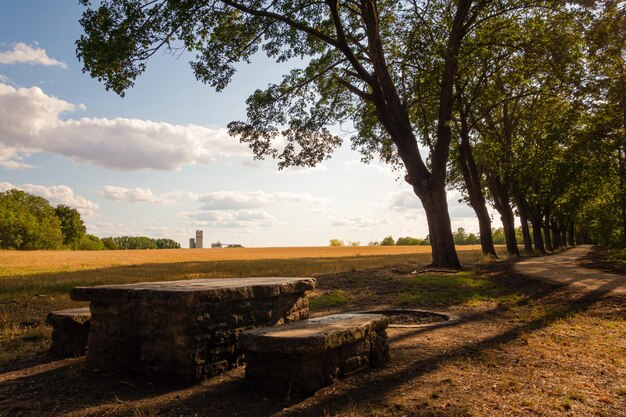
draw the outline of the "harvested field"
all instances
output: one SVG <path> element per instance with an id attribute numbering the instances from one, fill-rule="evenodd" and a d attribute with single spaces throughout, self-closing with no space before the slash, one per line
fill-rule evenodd
<path id="1" fill-rule="evenodd" d="M 364 257 L 391 255 L 418 255 L 414 258 L 416 263 L 428 263 L 430 256 L 430 246 L 361 246 L 328 247 L 242 248 L 181 249 L 151 250 L 87 251 L 0 251 L 0 277 L 35 274 L 45 272 L 66 272 L 116 266 L 221 261 L 296 259 L 319 258 L 317 259 Z M 475 261 L 479 258 L 480 245 L 464 245 L 457 248 L 462 259 L 467 262 L 471 258 Z"/>

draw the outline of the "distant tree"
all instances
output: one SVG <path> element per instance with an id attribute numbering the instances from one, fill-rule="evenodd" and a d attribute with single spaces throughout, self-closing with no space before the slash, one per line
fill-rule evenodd
<path id="1" fill-rule="evenodd" d="M 113 237 L 107 237 L 101 239 L 106 250 L 119 250 L 120 248 L 118 244 Z"/>
<path id="2" fill-rule="evenodd" d="M 360 242 L 358 241 L 354 241 L 350 242 L 350 245 L 354 247 L 356 247 L 360 246 Z"/>
<path id="3" fill-rule="evenodd" d="M 48 249 L 59 249 L 63 243 L 63 235 L 61 229 L 61 223 L 53 208 L 46 199 L 15 189 L 0 193 L 0 249 L 21 249 L 25 250 Z"/>
<path id="4" fill-rule="evenodd" d="M 77 210 L 66 205 L 60 204 L 55 209 L 55 214 L 60 219 L 61 229 L 63 236 L 63 243 L 68 246 L 75 247 L 86 232 L 86 228 L 82 219 L 78 211 Z"/>
<path id="5" fill-rule="evenodd" d="M 391 236 L 387 236 L 380 242 L 381 246 L 395 246 L 395 241 L 393 237 Z"/>
<path id="6" fill-rule="evenodd" d="M 98 237 L 94 235 L 88 234 L 84 234 L 77 243 L 77 250 L 84 250 L 88 251 L 95 250 L 102 250 L 106 249 L 104 244 L 102 240 Z"/>
<path id="7" fill-rule="evenodd" d="M 413 246 L 424 245 L 428 245 L 428 242 L 425 240 L 412 237 L 401 237 L 397 239 L 396 244 L 398 246 Z"/>
<path id="8" fill-rule="evenodd" d="M 380 242 L 376 241 L 370 241 L 368 244 L 368 246 L 380 246 Z"/>
<path id="9" fill-rule="evenodd" d="M 505 230 L 501 227 L 496 229 L 492 229 L 492 233 L 494 244 L 501 245 L 505 244 L 506 242 L 504 231 Z"/>
<path id="10" fill-rule="evenodd" d="M 171 239 L 162 238 L 160 239 L 156 239 L 156 241 L 155 241 L 157 249 L 179 249 L 181 245 L 177 242 Z"/>
<path id="11" fill-rule="evenodd" d="M 123 236 L 121 237 L 112 237 L 113 241 L 118 245 L 119 249 L 127 250 L 146 249 L 157 249 L 156 240 L 143 236 Z"/>
<path id="12" fill-rule="evenodd" d="M 345 244 L 343 240 L 337 239 L 331 239 L 329 242 L 329 246 L 339 247 L 340 246 L 345 246 Z"/>

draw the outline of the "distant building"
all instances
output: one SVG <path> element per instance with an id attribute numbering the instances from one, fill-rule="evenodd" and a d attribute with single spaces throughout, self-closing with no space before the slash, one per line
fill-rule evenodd
<path id="1" fill-rule="evenodd" d="M 219 241 L 215 243 L 211 243 L 211 248 L 222 248 L 223 246 L 223 244 Z"/>
<path id="2" fill-rule="evenodd" d="M 201 230 L 196 230 L 195 247 L 196 248 L 203 248 L 203 231 Z"/>
<path id="3" fill-rule="evenodd" d="M 196 248 L 196 243 L 194 238 L 190 238 L 189 241 L 189 248 L 192 249 Z"/>

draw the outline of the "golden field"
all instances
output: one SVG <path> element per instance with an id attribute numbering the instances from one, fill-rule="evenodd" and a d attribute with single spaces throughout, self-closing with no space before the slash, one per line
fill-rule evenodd
<path id="1" fill-rule="evenodd" d="M 361 246 L 327 247 L 286 247 L 264 248 L 231 248 L 148 250 L 89 251 L 0 251 L 0 277 L 6 277 L 51 272 L 67 272 L 119 266 L 197 262 L 285 259 L 341 258 L 395 255 L 418 255 L 416 262 L 427 262 L 431 246 Z M 466 245 L 457 247 L 458 252 L 473 252 L 481 249 L 479 245 Z"/>

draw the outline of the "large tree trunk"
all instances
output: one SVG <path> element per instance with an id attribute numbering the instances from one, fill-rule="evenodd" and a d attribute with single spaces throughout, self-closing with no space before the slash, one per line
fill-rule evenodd
<path id="1" fill-rule="evenodd" d="M 550 213 L 546 210 L 543 226 L 544 237 L 545 245 L 547 251 L 553 251 L 554 249 L 552 243 L 551 236 Z"/>
<path id="2" fill-rule="evenodd" d="M 542 224 L 541 219 L 539 214 L 533 213 L 530 218 L 532 226 L 534 244 L 536 250 L 545 255 L 546 251 L 542 235 Z"/>
<path id="3" fill-rule="evenodd" d="M 575 228 L 574 221 L 571 221 L 568 228 L 568 240 L 569 246 L 573 247 L 576 246 L 575 237 Z"/>
<path id="4" fill-rule="evenodd" d="M 445 188 L 442 186 L 431 190 L 427 195 L 419 195 L 423 194 L 416 189 L 416 193 L 420 197 L 426 213 L 429 230 L 429 234 L 432 250 L 432 262 L 431 266 L 449 268 L 460 269 L 461 265 L 457 255 L 451 230 L 451 223 L 448 210 Z"/>
<path id="5" fill-rule="evenodd" d="M 560 235 L 559 230 L 558 224 L 556 220 L 553 220 L 551 223 L 550 228 L 552 236 L 552 243 L 553 247 L 555 250 L 561 247 Z"/>
<path id="6" fill-rule="evenodd" d="M 517 244 L 515 233 L 514 216 L 510 203 L 509 190 L 509 186 L 494 175 L 487 173 L 488 187 L 494 200 L 494 205 L 499 214 L 500 214 L 505 236 L 507 251 L 510 255 L 519 256 L 519 251 Z"/>
<path id="7" fill-rule="evenodd" d="M 523 198 L 518 198 L 517 201 L 518 209 L 520 217 L 520 221 L 522 230 L 524 245 L 524 249 L 525 253 L 529 254 L 533 253 L 533 249 L 532 245 L 530 232 L 528 223 L 529 219 L 528 208 L 526 203 Z"/>
<path id="8" fill-rule="evenodd" d="M 488 212 L 481 182 L 481 176 L 479 172 L 478 167 L 473 157 L 469 136 L 469 131 L 466 114 L 463 110 L 461 113 L 461 142 L 458 146 L 459 156 L 459 162 L 470 201 L 470 205 L 475 212 L 479 223 L 480 241 L 483 254 L 489 256 L 497 257 L 492 236 L 491 218 Z"/>
<path id="9" fill-rule="evenodd" d="M 510 206 L 506 206 L 500 213 L 504 231 L 507 248 L 508 253 L 514 255 L 519 256 L 519 250 L 517 246 L 516 234 L 515 233 L 514 215 L 513 211 Z"/>

